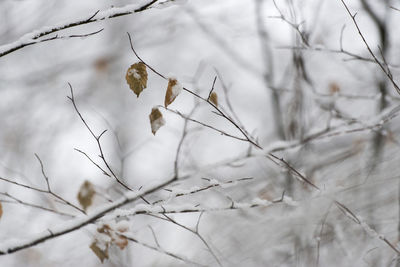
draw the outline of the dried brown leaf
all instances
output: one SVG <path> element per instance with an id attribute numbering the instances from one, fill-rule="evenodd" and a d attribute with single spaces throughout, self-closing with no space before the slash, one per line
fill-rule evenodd
<path id="1" fill-rule="evenodd" d="M 104 249 L 99 248 L 96 242 L 93 242 L 90 246 L 90 248 L 100 260 L 103 263 L 105 259 L 107 259 L 109 258 L 108 251 L 108 246 L 104 247 L 106 248 Z"/>
<path id="2" fill-rule="evenodd" d="M 114 240 L 115 245 L 117 245 L 122 251 L 128 244 L 128 240 L 125 236 L 119 235 L 118 236 L 116 240 Z"/>
<path id="3" fill-rule="evenodd" d="M 93 185 L 88 181 L 85 181 L 81 186 L 77 196 L 79 202 L 84 209 L 85 210 L 92 204 L 93 200 L 93 198 L 96 192 Z"/>
<path id="4" fill-rule="evenodd" d="M 165 97 L 164 106 L 166 107 L 172 103 L 182 90 L 183 89 L 180 83 L 174 78 L 169 78 L 168 80 L 168 84 Z"/>
<path id="5" fill-rule="evenodd" d="M 155 106 L 152 110 L 150 115 L 149 116 L 150 121 L 151 125 L 151 129 L 154 136 L 155 135 L 159 128 L 166 124 L 161 112 Z"/>
<path id="6" fill-rule="evenodd" d="M 126 76 L 126 80 L 132 91 L 139 97 L 140 93 L 147 87 L 147 75 L 146 66 L 143 62 L 139 62 L 130 66 L 130 67 L 127 71 Z"/>
<path id="7" fill-rule="evenodd" d="M 218 106 L 218 96 L 216 92 L 212 92 L 209 98 L 209 101 L 215 105 L 217 108 Z"/>

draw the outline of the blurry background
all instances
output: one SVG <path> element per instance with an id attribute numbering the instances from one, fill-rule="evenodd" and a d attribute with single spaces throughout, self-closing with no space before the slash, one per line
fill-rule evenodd
<path id="1" fill-rule="evenodd" d="M 35 153 L 41 157 L 53 190 L 78 206 L 76 195 L 83 182 L 88 179 L 104 196 L 115 199 L 124 191 L 73 148 L 78 148 L 97 160 L 98 151 L 95 141 L 79 119 L 70 102 L 68 82 L 73 86 L 78 108 L 88 123 L 98 135 L 107 128 L 102 140 L 104 152 L 111 167 L 129 186 L 136 188 L 164 180 L 174 175 L 174 162 L 185 121 L 175 114 L 162 110 L 167 124 L 152 136 L 148 116 L 153 106 L 163 104 L 167 83 L 149 70 L 148 87 L 137 99 L 126 83 L 125 74 L 130 65 L 138 61 L 131 50 L 126 32 L 132 35 L 134 48 L 146 62 L 165 75 L 175 75 L 184 86 L 206 97 L 216 76 L 215 92 L 219 95 L 220 105 L 229 111 L 229 104 L 243 126 L 268 151 L 277 147 L 276 155 L 282 157 L 321 188 L 320 193 L 303 184 L 283 168 L 273 163 L 255 148 L 249 149 L 249 145 L 193 123 L 188 123 L 188 133 L 182 145 L 179 160 L 179 175 L 189 177 L 173 186 L 184 188 L 206 184 L 203 177 L 225 181 L 248 177 L 253 179 L 225 189 L 219 188 L 174 200 L 172 204 L 191 203 L 206 207 L 229 206 L 230 201 L 249 203 L 256 198 L 270 200 L 279 199 L 283 192 L 295 201 L 293 206 L 281 203 L 271 207 L 203 213 L 200 223 L 200 232 L 223 266 L 397 266 L 396 253 L 380 239 L 369 235 L 333 204 L 334 198 L 344 204 L 396 247 L 400 236 L 399 211 L 400 207 L 397 108 L 400 99 L 389 79 L 373 61 L 341 1 L 239 0 L 203 1 L 188 0 L 155 5 L 150 10 L 68 29 L 58 34 L 65 36 L 104 30 L 93 36 L 50 41 L 29 46 L 0 58 L 0 177 L 44 188 L 45 184 Z M 90 17 L 97 11 L 139 2 L 137 1 L 78 1 L 2 0 L 0 4 L 0 45 L 11 43 L 26 33 L 48 26 Z M 399 75 L 399 32 L 400 14 L 394 1 L 360 1 L 347 2 L 351 12 L 357 12 L 356 19 L 366 40 L 379 60 L 384 56 L 395 81 Z M 89 247 L 96 227 L 91 226 L 15 254 L 0 257 L 1 266 L 97 266 L 101 263 Z M 214 258 L 197 236 L 168 222 L 149 216 L 130 217 L 131 231 L 143 240 L 154 243 L 150 225 L 162 247 L 208 266 L 218 266 Z M 29 237 L 50 227 L 64 223 L 68 218 L 14 203 L 3 202 L 3 215 L 0 221 L 0 240 Z M 134 243 L 122 251 L 115 249 L 103 266 L 187 266 L 180 261 Z M 45 195 L 1 181 L 0 191 L 32 203 L 72 212 Z M 201 104 L 192 117 L 239 137 L 240 132 L 214 113 L 209 105 Z M 184 91 L 170 107 L 189 115 L 197 100 Z M 188 227 L 196 227 L 199 213 L 171 216 Z M 161 192 L 151 197 L 155 200 L 168 195 Z M 91 208 L 106 202 L 101 196 Z M 3 195 L 2 200 L 11 200 Z"/>

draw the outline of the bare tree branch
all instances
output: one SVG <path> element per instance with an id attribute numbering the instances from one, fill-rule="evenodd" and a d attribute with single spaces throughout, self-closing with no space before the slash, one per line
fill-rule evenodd
<path id="1" fill-rule="evenodd" d="M 45 27 L 39 30 L 34 31 L 23 36 L 16 41 L 15 42 L 0 46 L 0 57 L 1 57 L 25 47 L 36 43 L 58 39 L 61 38 L 57 36 L 46 39 L 40 39 L 40 38 L 48 35 L 62 30 L 103 20 L 111 18 L 114 18 L 144 11 L 148 9 L 159 0 L 152 0 L 140 6 L 134 4 L 119 8 L 111 8 L 107 10 L 101 11 L 97 11 L 92 15 L 88 18 L 82 19 L 64 24 L 60 24 L 52 27 Z M 72 35 L 67 38 L 77 37 L 81 37 L 84 35 Z M 102 30 L 90 34 L 86 34 L 86 36 L 100 32 Z"/>
<path id="2" fill-rule="evenodd" d="M 357 22 L 355 18 L 357 14 L 356 12 L 354 15 L 353 15 L 346 4 L 344 0 L 340 0 L 344 6 L 347 12 L 350 16 L 360 36 L 368 51 L 371 55 L 375 61 L 384 73 L 388 78 L 399 95 L 400 93 L 400 89 L 397 84 L 394 80 L 389 71 L 385 69 L 384 65 L 378 59 L 370 47 L 361 31 Z"/>
<path id="3" fill-rule="evenodd" d="M 200 264 L 189 259 L 183 256 L 181 256 L 175 253 L 167 251 L 159 246 L 158 244 L 158 242 L 156 247 L 153 246 L 138 240 L 130 234 L 119 234 L 123 237 L 127 238 L 128 240 L 155 251 L 159 252 L 159 253 L 167 255 L 178 260 L 194 266 L 202 266 L 204 267 L 208 265 L 206 265 Z"/>
<path id="4" fill-rule="evenodd" d="M 91 214 L 84 216 L 79 217 L 68 222 L 49 229 L 50 230 L 19 242 L 14 241 L 10 243 L 4 241 L 0 246 L 0 255 L 10 254 L 36 245 L 55 238 L 80 229 L 85 226 L 94 222 L 108 213 L 127 204 L 135 201 L 151 193 L 155 192 L 176 181 L 175 177 L 168 179 L 161 183 L 150 187 L 140 192 L 128 192 L 122 197 L 112 203 L 106 205 L 98 209 Z"/>

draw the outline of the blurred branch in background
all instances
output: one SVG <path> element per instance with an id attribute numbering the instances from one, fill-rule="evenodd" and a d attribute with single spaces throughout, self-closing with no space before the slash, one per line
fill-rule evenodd
<path id="1" fill-rule="evenodd" d="M 388 1 L 376 2 L 363 0 L 349 4 L 345 1 L 212 1 L 122 1 L 119 7 L 108 8 L 108 2 L 84 3 L 62 1 L 46 8 L 29 1 L 1 4 L 10 9 L 9 21 L 17 13 L 23 17 L 39 15 L 43 20 L 32 25 L 33 31 L 12 22 L 0 24 L 6 44 L 0 47 L 0 105 L 0 163 L 0 239 L 0 264 L 6 266 L 68 266 L 73 265 L 98 266 L 99 262 L 106 266 L 244 266 L 397 266 L 399 261 L 399 160 L 398 124 L 400 109 L 396 78 L 399 74 L 398 49 L 398 10 Z M 56 15 L 72 17 L 66 22 L 52 23 L 53 27 L 36 27 L 53 15 L 57 6 Z M 57 33 L 78 26 L 83 34 Z M 79 10 L 85 19 L 77 19 L 69 14 Z M 349 16 L 355 29 L 342 24 Z M 14 41 L 10 40 L 24 31 L 31 32 Z M 31 49 L 21 49 L 37 43 L 44 43 Z M 65 100 L 65 87 L 69 89 L 68 104 Z M 92 36 L 80 41 L 65 39 Z"/>
<path id="2" fill-rule="evenodd" d="M 96 22 L 107 19 L 128 15 L 135 13 L 141 12 L 149 8 L 159 0 L 152 0 L 140 6 L 136 5 L 130 5 L 125 7 L 119 8 L 113 8 L 103 11 L 97 11 L 87 19 L 83 19 L 76 21 L 66 23 L 51 27 L 46 27 L 24 35 L 16 41 L 12 43 L 7 44 L 0 46 L 0 57 L 4 56 L 27 46 L 42 42 L 59 39 L 63 39 L 77 37 L 84 37 L 92 35 L 102 31 L 102 30 L 93 33 L 76 35 L 61 37 L 57 35 L 56 36 L 44 39 L 39 39 L 50 34 L 70 28 L 91 23 Z"/>

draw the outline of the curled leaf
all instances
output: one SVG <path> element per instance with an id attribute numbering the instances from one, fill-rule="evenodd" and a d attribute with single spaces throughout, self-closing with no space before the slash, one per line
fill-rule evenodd
<path id="1" fill-rule="evenodd" d="M 77 196 L 79 202 L 84 209 L 85 210 L 92 204 L 93 198 L 96 192 L 93 185 L 88 181 L 85 181 L 81 186 Z"/>
<path id="2" fill-rule="evenodd" d="M 109 258 L 108 251 L 108 246 L 105 246 L 103 249 L 99 247 L 96 241 L 90 245 L 90 248 L 100 260 L 103 263 L 105 259 L 107 259 Z"/>
<path id="3" fill-rule="evenodd" d="M 212 92 L 209 98 L 209 101 L 215 105 L 217 108 L 218 106 L 218 96 L 216 92 Z"/>
<path id="4" fill-rule="evenodd" d="M 126 80 L 132 91 L 139 97 L 140 93 L 147 87 L 147 75 L 146 66 L 143 62 L 139 62 L 130 66 L 130 67 L 127 71 L 126 76 Z"/>
<path id="5" fill-rule="evenodd" d="M 168 84 L 166 93 L 165 97 L 164 106 L 166 107 L 172 103 L 182 90 L 183 88 L 181 84 L 174 78 L 169 78 L 168 80 Z"/>
<path id="6" fill-rule="evenodd" d="M 149 116 L 150 121 L 151 125 L 151 129 L 154 136 L 155 135 L 159 128 L 166 124 L 161 112 L 155 106 L 152 110 L 150 115 Z"/>

